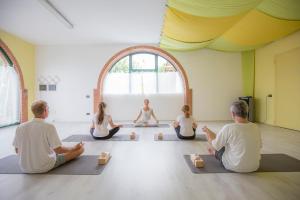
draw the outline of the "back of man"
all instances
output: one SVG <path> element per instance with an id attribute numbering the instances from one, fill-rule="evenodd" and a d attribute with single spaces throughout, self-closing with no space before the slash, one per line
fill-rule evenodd
<path id="1" fill-rule="evenodd" d="M 260 150 L 262 145 L 261 142 L 261 135 L 259 129 L 256 124 L 250 122 L 246 123 L 236 123 L 225 125 L 222 129 L 217 135 L 215 140 L 211 144 L 218 150 L 224 146 L 225 150 L 222 157 L 222 162 L 225 168 L 237 172 L 251 172 L 257 170 L 259 166 L 260 158 Z"/>
<path id="2" fill-rule="evenodd" d="M 55 164 L 56 160 L 56 153 L 52 150 L 62 145 L 60 141 L 55 128 L 53 125 L 46 123 L 43 119 L 35 118 L 31 121 L 21 125 L 17 128 L 15 138 L 13 144 L 18 150 L 18 154 L 20 157 L 19 163 L 23 171 L 27 173 L 39 173 L 46 172 L 53 168 Z"/>

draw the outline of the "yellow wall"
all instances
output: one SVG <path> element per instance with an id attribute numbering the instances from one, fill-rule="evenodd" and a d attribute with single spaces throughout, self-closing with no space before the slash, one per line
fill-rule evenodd
<path id="1" fill-rule="evenodd" d="M 30 105 L 33 101 L 35 98 L 35 71 L 36 73 L 35 66 L 35 46 L 13 35 L 8 33 L 1 30 L 0 31 L 0 37 L 2 40 L 8 47 L 13 54 L 17 61 L 22 71 L 25 87 L 28 91 L 28 104 Z M 32 114 L 30 110 L 30 106 L 28 107 L 29 119 L 32 118 Z"/>
<path id="2" fill-rule="evenodd" d="M 256 103 L 256 119 L 257 121 L 273 125 L 278 125 L 276 122 L 276 111 L 275 107 L 276 103 L 276 68 L 275 61 L 277 56 L 284 53 L 300 47 L 300 30 L 278 41 L 272 43 L 266 46 L 255 51 L 255 93 Z M 294 128 L 291 126 L 286 124 L 285 128 Z M 285 104 L 292 106 L 290 102 L 285 102 Z M 273 97 L 267 97 L 268 94 L 272 94 Z M 289 94 L 287 95 L 293 96 L 293 94 Z"/>

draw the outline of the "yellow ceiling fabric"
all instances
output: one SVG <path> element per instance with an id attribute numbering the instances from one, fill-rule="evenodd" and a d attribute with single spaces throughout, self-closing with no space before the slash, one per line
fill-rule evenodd
<path id="1" fill-rule="evenodd" d="M 247 45 L 258 46 L 278 39 L 290 33 L 300 29 L 300 21 L 293 21 L 277 19 L 256 10 L 252 10 L 242 19 L 226 32 L 222 36 L 225 40 L 234 42 L 236 44 L 243 45 Z"/>
<path id="2" fill-rule="evenodd" d="M 247 51 L 255 49 L 262 46 L 263 45 L 241 45 L 232 41 L 229 41 L 222 37 L 219 37 L 219 38 L 213 41 L 213 42 L 206 46 L 208 48 L 221 51 L 235 51 L 233 52 L 242 51 Z M 178 47 L 173 46 L 173 50 L 174 50 Z M 198 49 L 200 49 L 199 47 Z M 190 50 L 192 50 L 191 48 Z M 193 50 L 195 50 L 194 48 Z"/>
<path id="3" fill-rule="evenodd" d="M 260 3 L 263 1 L 261 0 L 169 0 L 168 2 L 168 6 L 175 9 L 188 14 L 196 16 L 209 17 L 220 17 L 237 15 L 238 14 L 243 13 L 252 9 Z"/>
<path id="4" fill-rule="evenodd" d="M 162 30 L 160 45 L 162 48 L 183 51 L 199 49 L 205 47 L 218 50 L 227 51 L 244 51 L 254 49 L 281 38 L 300 29 L 300 0 L 251 0 L 247 1 L 243 0 L 212 0 L 208 1 L 204 0 L 169 0 L 165 16 L 164 26 Z"/>
<path id="5" fill-rule="evenodd" d="M 164 28 L 163 29 L 163 35 L 165 35 L 169 38 L 179 41 L 190 42 L 201 42 L 213 39 L 219 36 L 227 30 L 234 24 L 242 18 L 244 14 L 226 17 L 212 18 L 203 17 L 199 17 L 183 13 L 177 10 L 171 8 L 167 8 L 166 12 Z"/>

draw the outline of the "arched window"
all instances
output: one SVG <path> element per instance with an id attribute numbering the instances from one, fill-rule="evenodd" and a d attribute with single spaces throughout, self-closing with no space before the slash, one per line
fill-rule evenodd
<path id="1" fill-rule="evenodd" d="M 20 84 L 18 74 L 16 71 L 12 61 L 10 60 L 9 56 L 5 53 L 4 49 L 0 48 L 0 127 L 18 123 L 20 122 L 20 107 L 19 109 L 20 101 Z"/>
<path id="2" fill-rule="evenodd" d="M 171 94 L 183 94 L 183 83 L 180 74 L 172 64 L 164 58 L 159 55 L 151 53 L 143 52 L 130 54 L 120 59 L 114 64 L 106 75 L 104 82 L 104 87 L 103 94 Z"/>
<path id="3" fill-rule="evenodd" d="M 167 52 L 157 47 L 145 45 L 139 45 L 126 48 L 113 55 L 102 68 L 98 78 L 97 85 L 93 92 L 94 102 L 94 112 L 97 113 L 99 102 L 103 101 L 108 103 L 107 112 L 114 116 L 114 120 L 133 120 L 138 113 L 143 103 L 144 98 L 150 99 L 150 105 L 155 111 L 155 115 L 161 120 L 174 120 L 180 111 L 183 104 L 188 104 L 192 109 L 192 89 L 189 88 L 188 80 L 184 69 L 174 56 Z"/>

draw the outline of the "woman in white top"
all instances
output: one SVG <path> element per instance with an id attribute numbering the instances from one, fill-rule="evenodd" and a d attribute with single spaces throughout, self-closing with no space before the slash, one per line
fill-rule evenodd
<path id="1" fill-rule="evenodd" d="M 92 124 L 90 131 L 90 132 L 94 139 L 102 140 L 109 139 L 115 135 L 119 130 L 122 125 L 118 125 L 114 124 L 110 115 L 105 114 L 106 103 L 102 102 L 99 105 L 99 109 L 97 113 L 95 115 L 93 119 Z M 110 125 L 112 129 L 110 130 L 108 130 L 108 124 Z"/>
<path id="2" fill-rule="evenodd" d="M 139 124 L 148 125 L 151 118 L 151 116 L 152 116 L 158 125 L 159 122 L 154 114 L 153 109 L 149 107 L 149 99 L 145 99 L 144 102 L 144 106 L 140 111 L 138 116 L 136 120 L 134 120 L 134 123 Z M 140 118 L 141 116 L 141 120 Z"/>
<path id="3" fill-rule="evenodd" d="M 191 140 L 195 139 L 195 133 L 197 126 L 193 118 L 190 114 L 190 109 L 188 105 L 184 105 L 182 108 L 184 115 L 182 115 L 178 116 L 176 121 L 173 124 L 178 138 L 181 139 Z"/>

